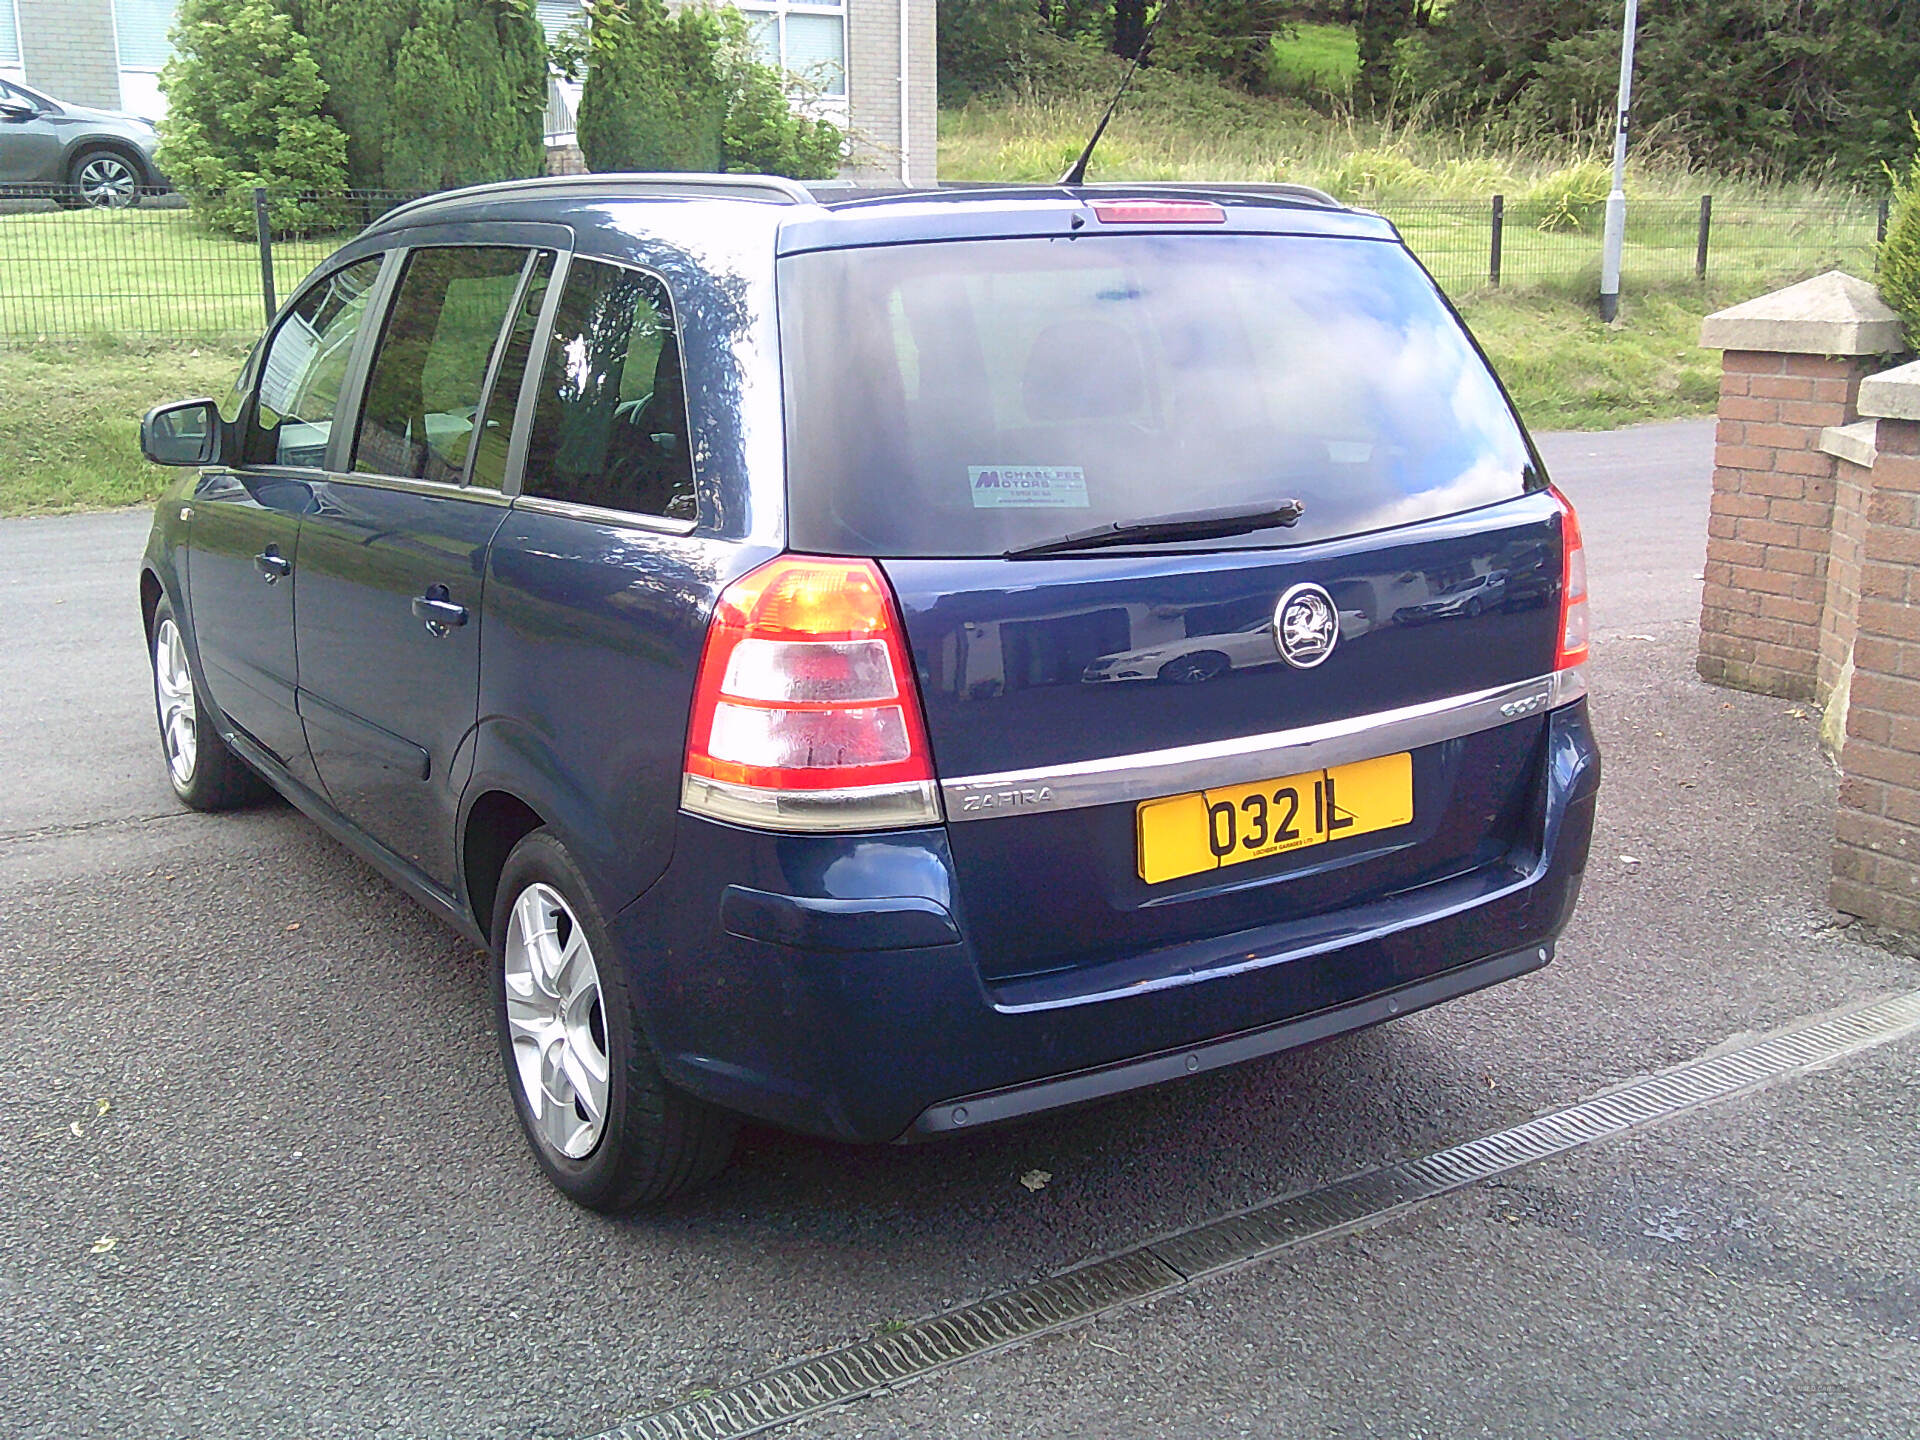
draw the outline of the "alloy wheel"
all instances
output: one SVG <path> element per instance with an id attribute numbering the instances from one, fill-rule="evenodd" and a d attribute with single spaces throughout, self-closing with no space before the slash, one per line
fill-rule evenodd
<path id="1" fill-rule="evenodd" d="M 92 207 L 115 208 L 130 205 L 138 198 L 139 177 L 127 162 L 113 155 L 96 155 L 80 168 L 76 182 L 83 200 Z"/>
<path id="2" fill-rule="evenodd" d="M 523 890 L 512 906 L 503 959 L 508 1024 L 517 1075 L 536 1136 L 556 1154 L 577 1161 L 592 1153 L 605 1131 L 610 1072 L 605 1007 L 597 967 L 585 933 L 564 897 L 550 885 L 536 883 Z"/>
<path id="3" fill-rule="evenodd" d="M 198 755 L 197 730 L 197 705 L 183 639 L 172 617 L 163 618 L 155 631 L 153 662 L 156 699 L 166 759 L 175 785 L 183 789 L 192 784 Z"/>

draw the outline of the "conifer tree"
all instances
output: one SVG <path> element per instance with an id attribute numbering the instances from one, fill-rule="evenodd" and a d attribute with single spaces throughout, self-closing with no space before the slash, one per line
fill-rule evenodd
<path id="1" fill-rule="evenodd" d="M 661 0 L 602 0 L 588 5 L 587 76 L 577 118 L 577 132 L 585 161 L 593 171 L 720 171 L 727 107 L 720 77 L 723 31 L 711 13 L 694 9 L 670 16 Z"/>
<path id="2" fill-rule="evenodd" d="M 276 231 L 305 231 L 329 226 L 336 217 L 336 194 L 345 184 L 345 143 L 339 128 L 322 113 L 327 92 L 305 39 L 269 0 L 183 0 L 172 34 L 174 53 L 159 77 L 168 101 L 158 160 L 201 218 L 214 227 L 243 237 L 254 233 L 253 187 L 271 189 L 270 211 Z"/>
<path id="3" fill-rule="evenodd" d="M 543 117 L 548 79 L 544 37 L 529 0 L 288 0 L 296 24 L 309 36 L 329 91 L 328 110 L 347 135 L 349 174 L 355 187 L 411 191 L 538 174 L 544 167 Z"/>

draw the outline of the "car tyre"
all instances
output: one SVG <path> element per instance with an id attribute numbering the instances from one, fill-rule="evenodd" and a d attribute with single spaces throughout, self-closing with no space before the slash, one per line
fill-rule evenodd
<path id="1" fill-rule="evenodd" d="M 1196 654 L 1178 657 L 1168 662 L 1158 672 L 1158 679 L 1173 684 L 1189 685 L 1205 683 L 1226 672 L 1230 667 L 1230 663 L 1225 656 L 1212 652 L 1202 652 Z"/>
<path id="2" fill-rule="evenodd" d="M 131 208 L 139 205 L 141 187 L 145 182 L 139 166 L 120 152 L 110 149 L 97 148 L 84 151 L 74 158 L 68 172 L 74 205 L 95 208 Z"/>
<path id="3" fill-rule="evenodd" d="M 184 637 L 169 599 L 161 598 L 152 617 L 150 653 L 156 710 L 168 779 L 176 796 L 191 809 L 210 812 L 232 809 L 264 798 L 269 787 L 226 743 L 215 726 L 191 670 Z"/>
<path id="4" fill-rule="evenodd" d="M 518 1118 L 537 1160 L 557 1189 L 585 1208 L 613 1214 L 656 1202 L 704 1183 L 724 1168 L 731 1154 L 738 1119 L 672 1087 L 659 1071 L 617 949 L 577 865 L 560 842 L 544 829 L 527 834 L 511 851 L 501 872 L 492 919 L 495 1018 L 501 1053 Z"/>

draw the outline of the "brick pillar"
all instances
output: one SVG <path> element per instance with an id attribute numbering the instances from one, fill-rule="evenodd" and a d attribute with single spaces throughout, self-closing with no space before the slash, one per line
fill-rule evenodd
<path id="1" fill-rule="evenodd" d="M 1853 422 L 1860 381 L 1902 345 L 1900 322 L 1866 283 L 1837 272 L 1830 273 L 1706 318 L 1700 343 L 1725 351 L 1697 670 L 1711 683 L 1809 701 L 1820 695 L 1822 629 L 1834 519 L 1836 458 L 1820 448 L 1822 432 Z"/>
<path id="2" fill-rule="evenodd" d="M 1874 378 L 1862 389 L 1860 408 L 1876 422 L 1861 541 L 1852 674 L 1840 760 L 1843 776 L 1836 828 L 1831 899 L 1836 908 L 1883 926 L 1920 937 L 1920 362 Z"/>

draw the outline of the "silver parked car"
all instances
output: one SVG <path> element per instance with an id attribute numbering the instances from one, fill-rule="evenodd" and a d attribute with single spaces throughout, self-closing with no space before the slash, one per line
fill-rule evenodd
<path id="1" fill-rule="evenodd" d="M 0 191 L 44 190 L 65 201 L 99 207 L 136 205 L 142 193 L 168 188 L 154 158 L 159 136 L 152 120 L 64 103 L 16 82 L 0 80 Z"/>

